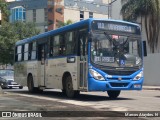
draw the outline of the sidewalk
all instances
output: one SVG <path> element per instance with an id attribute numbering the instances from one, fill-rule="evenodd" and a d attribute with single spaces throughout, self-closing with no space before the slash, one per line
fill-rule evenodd
<path id="1" fill-rule="evenodd" d="M 145 86 L 144 84 L 143 89 L 144 90 L 160 90 L 160 86 Z"/>

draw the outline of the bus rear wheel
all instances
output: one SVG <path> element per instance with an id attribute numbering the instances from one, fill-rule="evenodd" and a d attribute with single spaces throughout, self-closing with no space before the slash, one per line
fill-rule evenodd
<path id="1" fill-rule="evenodd" d="M 72 98 L 76 96 L 76 94 L 77 96 L 79 92 L 74 90 L 73 89 L 73 85 L 71 76 L 67 76 L 65 84 L 65 90 L 64 90 L 67 96 L 67 97 Z"/>
<path id="2" fill-rule="evenodd" d="M 114 99 L 115 99 L 119 96 L 121 91 L 119 90 L 112 90 L 114 91 L 111 90 L 109 91 L 107 91 L 109 98 Z"/>
<path id="3" fill-rule="evenodd" d="M 28 90 L 30 93 L 34 93 L 35 91 L 33 80 L 33 79 L 32 75 L 29 75 L 28 78 L 27 87 L 28 85 Z"/>
<path id="4" fill-rule="evenodd" d="M 19 86 L 19 89 L 23 89 L 23 86 Z"/>
<path id="5" fill-rule="evenodd" d="M 44 91 L 36 87 L 34 87 L 33 79 L 32 75 L 29 75 L 28 78 L 28 84 L 27 82 L 28 89 L 30 93 L 42 93 Z"/>

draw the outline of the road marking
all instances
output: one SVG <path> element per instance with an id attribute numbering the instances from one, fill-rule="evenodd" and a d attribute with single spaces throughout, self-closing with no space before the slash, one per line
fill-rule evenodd
<path id="1" fill-rule="evenodd" d="M 128 109 L 124 107 L 111 105 L 98 103 L 88 102 L 81 101 L 69 100 L 64 100 L 53 98 L 49 98 L 41 96 L 33 95 L 28 95 L 24 94 L 16 93 L 17 94 L 24 97 L 28 97 L 40 99 L 45 100 L 53 101 L 63 103 L 75 105 L 82 106 L 86 107 L 85 106 L 94 108 L 95 109 L 99 109 L 99 110 L 101 109 L 111 111 L 127 111 Z M 12 92 L 11 94 L 13 94 Z"/>

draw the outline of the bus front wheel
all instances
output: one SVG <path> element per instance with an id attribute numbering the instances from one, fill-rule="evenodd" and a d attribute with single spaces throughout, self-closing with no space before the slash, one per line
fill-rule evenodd
<path id="1" fill-rule="evenodd" d="M 112 90 L 114 91 L 111 90 L 109 91 L 107 91 L 109 98 L 114 99 L 115 99 L 119 96 L 121 91 L 119 90 Z"/>

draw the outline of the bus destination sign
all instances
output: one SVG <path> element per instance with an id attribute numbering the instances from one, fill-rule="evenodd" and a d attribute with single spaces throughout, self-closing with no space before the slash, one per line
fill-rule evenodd
<path id="1" fill-rule="evenodd" d="M 106 30 L 115 31 L 124 32 L 133 33 L 137 33 L 139 31 L 140 33 L 140 28 L 137 26 L 132 25 L 123 23 L 115 22 L 106 22 L 100 21 L 102 22 L 98 21 L 96 23 L 95 21 L 92 25 L 92 29 L 95 30 Z"/>

